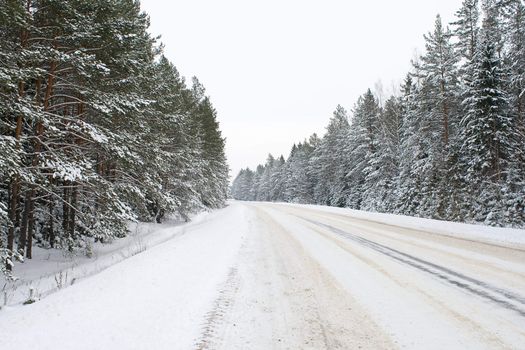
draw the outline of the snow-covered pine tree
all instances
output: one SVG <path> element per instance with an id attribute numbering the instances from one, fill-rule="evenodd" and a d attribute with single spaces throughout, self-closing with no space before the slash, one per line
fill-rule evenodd
<path id="1" fill-rule="evenodd" d="M 426 51 L 419 62 L 414 63 L 415 69 L 414 75 L 417 79 L 418 86 L 416 99 L 419 111 L 420 123 L 418 132 L 423 143 L 424 157 L 420 160 L 427 164 L 421 164 L 420 180 L 424 191 L 423 200 L 420 204 L 420 214 L 440 218 L 446 216 L 444 207 L 449 189 L 449 185 L 446 180 L 449 170 L 446 165 L 449 161 L 450 153 L 450 145 L 457 135 L 459 95 L 458 86 L 458 65 L 459 57 L 451 40 L 452 34 L 449 29 L 444 29 L 439 14 L 435 22 L 434 32 L 425 35 Z"/>
<path id="2" fill-rule="evenodd" d="M 246 170 L 245 177 L 242 183 L 241 184 L 241 192 L 243 197 L 238 199 L 249 200 L 255 200 L 253 193 L 254 193 L 253 189 L 255 185 L 255 172 L 248 168 Z"/>
<path id="3" fill-rule="evenodd" d="M 250 197 L 254 200 L 259 200 L 260 196 L 259 189 L 260 189 L 261 181 L 264 171 L 264 166 L 260 164 L 259 164 L 254 171 L 253 184 Z"/>
<path id="4" fill-rule="evenodd" d="M 200 133 L 202 137 L 202 159 L 204 162 L 204 182 L 200 191 L 203 204 L 207 207 L 214 208 L 219 208 L 223 206 L 226 199 L 227 194 L 229 170 L 224 152 L 225 144 L 225 140 L 222 136 L 217 119 L 217 113 L 212 105 L 209 97 L 204 95 L 205 89 L 194 76 L 192 90 L 193 90 L 196 103 L 195 117 L 201 128 Z"/>
<path id="5" fill-rule="evenodd" d="M 369 177 L 368 181 L 372 181 L 374 204 L 373 209 L 377 211 L 386 212 L 391 212 L 395 209 L 396 201 L 395 193 L 396 185 L 396 180 L 399 174 L 400 160 L 400 150 L 402 128 L 403 122 L 402 105 L 400 99 L 393 96 L 386 101 L 378 122 L 378 144 L 377 157 L 375 158 L 376 166 L 375 173 Z"/>
<path id="6" fill-rule="evenodd" d="M 500 0 L 495 2 L 494 6 L 498 6 L 501 18 L 498 22 L 505 37 L 505 43 L 506 47 L 505 54 L 505 63 L 509 68 L 509 96 L 511 105 L 515 108 L 515 112 L 517 116 L 517 126 L 520 130 L 520 134 L 525 134 L 525 4 L 520 0 Z"/>
<path id="7" fill-rule="evenodd" d="M 420 76 L 428 86 L 428 97 L 431 108 L 427 117 L 433 129 L 431 134 L 438 148 L 438 152 L 444 153 L 445 149 L 448 145 L 451 133 L 451 127 L 453 128 L 456 121 L 456 106 L 457 102 L 455 98 L 457 95 L 457 72 L 458 56 L 451 41 L 452 34 L 448 28 L 444 29 L 442 23 L 441 18 L 438 14 L 436 18 L 434 31 L 424 36 L 425 40 L 426 52 L 421 58 L 421 63 L 418 69 L 419 78 Z"/>
<path id="8" fill-rule="evenodd" d="M 241 169 L 238 174 L 232 182 L 231 189 L 230 193 L 233 198 L 237 200 L 248 200 L 245 187 L 247 183 L 247 178 L 248 172 L 250 172 L 249 168 L 245 169 Z"/>
<path id="9" fill-rule="evenodd" d="M 138 172 L 136 176 L 141 177 L 141 181 L 144 186 L 145 200 L 136 199 L 136 209 L 143 220 L 155 220 L 160 221 L 164 212 L 176 212 L 185 218 L 192 211 L 202 206 L 194 185 L 199 178 L 197 169 L 201 163 L 201 159 L 195 154 L 201 151 L 194 148 L 200 144 L 192 139 L 189 130 L 189 117 L 184 100 L 185 94 L 188 90 L 174 65 L 162 55 L 159 60 L 151 67 L 153 79 L 149 80 L 148 93 L 148 100 L 152 101 L 145 111 L 151 117 L 144 121 L 149 124 L 149 131 L 143 134 L 142 143 L 151 147 L 144 147 L 139 151 L 145 153 L 141 156 L 154 172 Z"/>
<path id="10" fill-rule="evenodd" d="M 375 197 L 374 188 L 377 183 L 376 178 L 378 167 L 378 146 L 380 108 L 376 99 L 369 88 L 358 100 L 354 109 L 347 146 L 347 150 L 350 164 L 346 169 L 346 179 L 349 190 L 346 200 L 346 205 L 355 209 L 370 209 L 374 207 Z"/>
<path id="11" fill-rule="evenodd" d="M 397 182 L 396 195 L 397 200 L 395 212 L 407 215 L 418 215 L 418 209 L 423 197 L 423 193 L 421 183 L 423 166 L 426 162 L 426 155 L 424 151 L 424 145 L 421 132 L 421 110 L 418 106 L 417 99 L 418 94 L 417 87 L 414 83 L 411 75 L 408 74 L 402 86 L 402 96 L 401 107 L 403 115 L 403 120 L 401 138 L 400 162 L 399 175 L 396 181 Z"/>
<path id="12" fill-rule="evenodd" d="M 26 145 L 28 144 L 26 137 L 27 125 L 35 118 L 34 101 L 31 95 L 26 92 L 28 88 L 26 82 L 38 74 L 37 68 L 25 61 L 23 57 L 32 58 L 36 55 L 29 42 L 30 33 L 32 26 L 31 14 L 32 8 L 31 2 L 26 3 L 18 1 L 0 1 L 0 130 L 1 134 L 0 161 L 0 201 L 0 216 L 5 224 L 2 228 L 2 234 L 0 238 L 0 271 L 9 274 L 12 268 L 13 259 L 22 257 L 15 250 L 15 236 L 20 225 L 21 197 L 24 183 L 32 177 L 27 165 Z"/>
<path id="13" fill-rule="evenodd" d="M 460 9 L 456 13 L 457 20 L 450 24 L 455 27 L 453 33 L 459 39 L 456 45 L 460 55 L 468 62 L 472 61 L 475 53 L 478 40 L 478 35 L 479 29 L 478 25 L 480 16 L 479 11 L 479 0 L 464 0 Z"/>
<path id="14" fill-rule="evenodd" d="M 270 183 L 270 196 L 269 200 L 274 201 L 280 201 L 284 200 L 284 196 L 285 172 L 286 167 L 285 166 L 286 162 L 282 154 L 281 156 L 274 161 L 274 166 L 271 174 Z"/>
<path id="15" fill-rule="evenodd" d="M 271 179 L 274 168 L 275 159 L 273 155 L 269 154 L 266 161 L 264 165 L 264 170 L 262 174 L 260 179 L 257 193 L 258 193 L 256 200 L 260 201 L 270 201 Z"/>
<path id="16" fill-rule="evenodd" d="M 463 102 L 466 106 L 466 113 L 461 122 L 461 138 L 463 142 L 461 150 L 461 160 L 465 173 L 465 182 L 469 190 L 469 195 L 472 201 L 469 211 L 471 220 L 482 221 L 491 224 L 505 223 L 505 216 L 516 216 L 507 213 L 509 201 L 515 202 L 516 189 L 514 180 L 508 186 L 506 182 L 516 175 L 510 173 L 513 169 L 512 164 L 518 155 L 517 141 L 520 137 L 509 104 L 509 99 L 504 87 L 505 76 L 502 67 L 502 60 L 498 56 L 497 47 L 491 25 L 486 25 L 483 29 L 474 60 L 474 77 L 469 87 L 468 98 Z M 516 203 L 516 209 L 523 211 L 523 204 Z"/>
<path id="17" fill-rule="evenodd" d="M 306 140 L 305 141 L 292 148 L 290 155 L 286 162 L 286 172 L 284 196 L 287 202 L 302 203 L 313 203 L 313 183 L 307 170 L 311 157 L 314 151 L 314 147 Z"/>
<path id="18" fill-rule="evenodd" d="M 338 206 L 344 206 L 345 194 L 345 178 L 346 170 L 341 161 L 345 155 L 349 126 L 347 111 L 340 105 L 338 105 L 332 116 L 326 129 L 326 134 L 322 139 L 313 156 L 316 160 L 313 171 L 313 175 L 317 180 L 314 190 L 314 197 L 317 203 Z"/>
<path id="19" fill-rule="evenodd" d="M 18 251 L 31 257 L 32 240 L 44 247 L 56 247 L 72 250 L 90 245 L 93 239 L 104 240 L 126 235 L 126 220 L 137 218 L 160 220 L 164 211 L 188 212 L 204 206 L 219 207 L 224 203 L 228 178 L 223 139 L 220 134 L 213 107 L 207 97 L 197 98 L 193 90 L 186 88 L 176 69 L 164 58 L 154 61 L 160 51 L 148 33 L 149 20 L 135 0 L 97 0 L 88 2 L 79 0 L 40 0 L 12 1 L 0 0 L 0 135 L 2 143 L 0 150 L 0 215 L 3 219 L 0 234 L 0 259 L 7 270 Z"/>

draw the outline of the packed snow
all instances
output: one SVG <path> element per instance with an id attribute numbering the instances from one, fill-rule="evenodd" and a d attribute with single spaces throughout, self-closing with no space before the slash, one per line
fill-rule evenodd
<path id="1" fill-rule="evenodd" d="M 470 224 L 455 222 L 422 218 L 411 216 L 372 212 L 341 208 L 316 205 L 282 204 L 285 205 L 298 206 L 327 212 L 343 214 L 350 217 L 363 220 L 382 223 L 402 228 L 408 228 L 442 235 L 475 240 L 494 244 L 511 245 L 509 246 L 518 245 L 525 250 L 525 230 L 521 229 L 498 227 L 494 227 L 478 224 Z"/>

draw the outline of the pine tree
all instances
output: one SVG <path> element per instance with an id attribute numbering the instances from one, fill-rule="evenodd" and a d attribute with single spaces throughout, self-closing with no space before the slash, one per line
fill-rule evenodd
<path id="1" fill-rule="evenodd" d="M 265 165 L 263 167 L 263 171 L 260 178 L 257 191 L 257 200 L 262 201 L 270 201 L 271 179 L 275 162 L 275 158 L 270 154 L 269 154 L 266 161 Z"/>
<path id="2" fill-rule="evenodd" d="M 313 184 L 306 169 L 307 169 L 314 148 L 305 139 L 305 141 L 292 148 L 290 155 L 286 162 L 286 175 L 284 197 L 286 201 L 296 203 L 312 203 L 313 199 Z"/>
<path id="3" fill-rule="evenodd" d="M 314 190 L 314 196 L 317 203 L 340 206 L 344 205 L 345 192 L 344 177 L 346 171 L 340 161 L 345 151 L 345 144 L 349 127 L 347 112 L 342 106 L 338 105 L 332 116 L 326 129 L 327 131 L 315 153 L 316 161 L 314 175 L 318 180 Z"/>
<path id="4" fill-rule="evenodd" d="M 493 4 L 500 9 L 499 12 L 501 16 L 501 30 L 504 34 L 506 39 L 505 41 L 507 45 L 505 61 L 509 68 L 510 77 L 509 82 L 509 96 L 511 104 L 516 108 L 517 120 L 517 126 L 522 134 L 525 134 L 525 6 L 521 0 L 509 0 L 501 1 L 501 0 Z"/>
<path id="5" fill-rule="evenodd" d="M 431 135 L 435 144 L 439 147 L 438 152 L 444 152 L 449 143 L 451 128 L 455 122 L 455 100 L 457 84 L 457 69 L 458 57 L 451 40 L 452 34 L 449 29 L 444 30 L 439 14 L 436 18 L 434 31 L 425 36 L 426 45 L 426 53 L 421 58 L 421 63 L 418 67 L 418 78 L 422 79 L 426 89 L 427 95 L 422 97 L 429 103 L 429 114 L 427 118 L 433 129 Z"/>
<path id="6" fill-rule="evenodd" d="M 232 183 L 231 191 L 233 199 L 240 200 L 251 200 L 249 193 L 253 185 L 253 172 L 248 168 L 246 169 L 241 169 L 240 171 Z"/>
<path id="7" fill-rule="evenodd" d="M 376 167 L 375 174 L 369 177 L 368 181 L 373 181 L 371 189 L 374 193 L 373 197 L 375 202 L 373 206 L 375 211 L 390 212 L 395 209 L 396 198 L 394 194 L 396 185 L 396 180 L 399 174 L 402 130 L 403 120 L 401 101 L 397 97 L 392 97 L 385 102 L 385 107 L 380 115 L 378 135 L 378 153 L 375 162 Z"/>
<path id="8" fill-rule="evenodd" d="M 420 182 L 423 193 L 423 201 L 419 205 L 419 215 L 430 215 L 436 218 L 446 217 L 445 208 L 448 188 L 445 180 L 449 171 L 446 164 L 449 162 L 451 145 L 457 136 L 459 94 L 458 75 L 458 56 L 451 40 L 452 34 L 449 29 L 444 30 L 439 14 L 436 19 L 434 31 L 425 36 L 426 46 L 426 52 L 421 58 L 421 62 L 414 64 L 416 72 L 412 75 L 418 79 L 417 97 L 416 97 L 419 121 L 418 132 L 422 150 L 419 169 Z"/>
<path id="9" fill-rule="evenodd" d="M 473 215 L 472 219 L 492 223 L 502 222 L 505 208 L 503 201 L 505 194 L 502 190 L 502 184 L 506 182 L 509 177 L 509 170 L 517 153 L 516 142 L 519 138 L 509 106 L 509 100 L 504 89 L 504 77 L 501 60 L 498 56 L 495 42 L 488 26 L 482 34 L 482 38 L 475 56 L 475 64 L 474 77 L 469 89 L 469 96 L 464 102 L 467 107 L 467 112 L 461 123 L 462 127 L 462 160 L 466 173 L 466 182 L 470 189 L 470 194 L 476 201 L 470 211 Z"/>
<path id="10" fill-rule="evenodd" d="M 269 200 L 274 201 L 284 201 L 284 190 L 286 169 L 285 165 L 286 163 L 284 158 L 282 155 L 273 162 L 274 166 L 270 176 L 270 196 Z"/>
<path id="11" fill-rule="evenodd" d="M 350 191 L 346 200 L 346 204 L 350 207 L 356 209 L 364 208 L 369 209 L 374 208 L 374 189 L 377 179 L 377 172 L 380 165 L 377 163 L 379 154 L 378 134 L 379 128 L 380 108 L 376 99 L 369 88 L 366 93 L 359 98 L 354 110 L 348 144 L 349 161 L 353 166 L 347 168 L 348 170 L 346 177 Z"/>
<path id="12" fill-rule="evenodd" d="M 397 196 L 396 212 L 408 215 L 418 215 L 423 196 L 423 189 L 421 185 L 426 162 L 427 156 L 424 150 L 424 140 L 421 131 L 421 120 L 422 122 L 421 110 L 418 105 L 417 97 L 419 96 L 418 89 L 413 82 L 412 76 L 408 75 L 402 87 L 402 106 L 403 120 L 401 138 L 400 167 L 397 182 L 396 198 Z"/>
<path id="13" fill-rule="evenodd" d="M 10 269 L 14 258 L 31 257 L 33 242 L 45 248 L 60 248 L 72 251 L 80 248 L 88 250 L 94 240 L 107 241 L 127 234 L 127 221 L 138 219 L 160 221 L 165 212 L 173 212 L 185 217 L 192 211 L 207 207 L 216 208 L 222 206 L 226 198 L 228 175 L 223 139 L 216 121 L 216 113 L 209 99 L 186 86 L 173 65 L 163 58 L 155 60 L 160 50 L 148 32 L 149 20 L 146 14 L 141 12 L 139 2 L 132 0 L 97 0 L 88 2 L 79 0 L 39 0 L 11 1 L 1 0 L 0 6 L 0 136 L 2 143 L 0 150 L 0 215 L 3 223 L 0 233 L 0 258 L 6 271 Z"/>
<path id="14" fill-rule="evenodd" d="M 479 9 L 478 0 L 464 0 L 460 9 L 456 13 L 457 20 L 451 24 L 455 26 L 454 35 L 458 38 L 457 47 L 459 52 L 464 59 L 468 62 L 473 60 L 478 40 L 478 36 L 479 30 L 478 26 L 479 18 Z"/>

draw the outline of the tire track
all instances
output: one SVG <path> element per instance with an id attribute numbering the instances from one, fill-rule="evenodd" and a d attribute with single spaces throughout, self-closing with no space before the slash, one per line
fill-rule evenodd
<path id="1" fill-rule="evenodd" d="M 206 315 L 201 335 L 195 346 L 195 350 L 200 350 L 215 349 L 219 347 L 222 338 L 219 332 L 223 323 L 225 322 L 225 318 L 233 306 L 235 298 L 240 286 L 240 279 L 237 267 L 232 267 L 229 271 L 227 278 L 220 288 L 218 296 L 213 303 L 213 307 Z"/>
<path id="2" fill-rule="evenodd" d="M 443 281 L 470 293 L 488 300 L 516 313 L 525 318 L 525 297 L 468 276 L 448 268 L 444 267 L 397 250 L 350 233 L 330 225 L 322 223 L 302 217 L 295 216 L 315 225 L 327 229 L 333 233 L 387 256 L 397 261 L 410 266 L 438 278 Z"/>
<path id="3" fill-rule="evenodd" d="M 502 242 L 479 240 L 481 239 L 473 239 L 443 232 L 437 233 L 424 228 L 415 228 L 398 224 L 385 222 L 368 218 L 357 217 L 347 214 L 342 214 L 333 212 L 314 210 L 306 208 L 295 208 L 290 206 L 287 210 L 294 211 L 298 209 L 312 213 L 312 215 L 329 218 L 325 215 L 336 217 L 347 222 L 351 221 L 366 225 L 370 224 L 393 228 L 394 229 L 401 229 L 407 231 L 411 231 L 419 233 L 423 233 L 428 235 L 451 239 L 451 240 L 462 241 L 472 243 L 489 248 L 504 249 L 507 251 L 513 251 L 519 253 L 525 252 L 525 248 L 521 245 L 517 246 L 514 244 L 506 244 Z M 290 213 L 291 215 L 300 216 L 296 214 Z"/>

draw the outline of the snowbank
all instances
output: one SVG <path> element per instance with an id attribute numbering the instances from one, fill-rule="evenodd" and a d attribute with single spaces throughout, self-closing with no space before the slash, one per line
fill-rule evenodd
<path id="1" fill-rule="evenodd" d="M 368 221 L 375 222 L 397 227 L 417 230 L 437 234 L 500 245 L 508 246 L 512 246 L 525 249 L 525 229 L 504 228 L 494 227 L 478 224 L 470 224 L 422 218 L 400 215 L 370 212 L 356 210 L 345 208 L 340 208 L 317 205 L 308 205 L 285 203 L 278 203 L 284 205 L 314 209 L 327 212 L 340 214 L 352 218 Z"/>
<path id="2" fill-rule="evenodd" d="M 129 224 L 129 236 L 105 244 L 98 242 L 92 245 L 92 256 L 88 257 L 80 251 L 74 254 L 59 249 L 45 249 L 34 247 L 33 252 L 33 259 L 26 259 L 24 263 L 16 262 L 14 269 L 15 281 L 7 281 L 4 276 L 0 276 L 0 306 L 22 304 L 30 298 L 39 299 L 75 283 L 80 279 L 96 274 L 122 261 L 169 240 L 184 234 L 188 228 L 209 220 L 209 212 L 202 212 L 192 217 L 192 221 L 186 224 L 180 221 L 169 220 L 161 224 L 139 222 Z"/>

